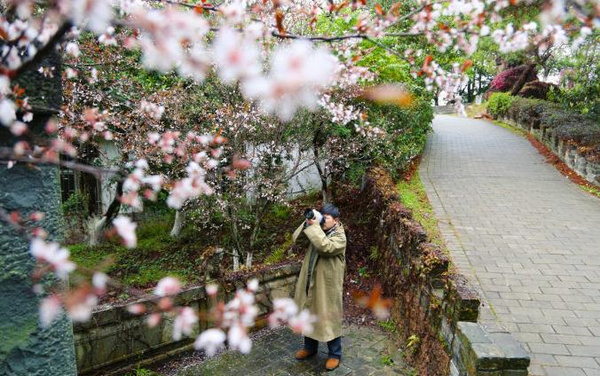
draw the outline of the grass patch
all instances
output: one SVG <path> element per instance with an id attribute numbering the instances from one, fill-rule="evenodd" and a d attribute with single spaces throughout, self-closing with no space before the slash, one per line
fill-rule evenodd
<path id="1" fill-rule="evenodd" d="M 394 333 L 397 331 L 397 327 L 396 323 L 393 320 L 389 319 L 391 320 L 382 321 L 378 321 L 377 323 L 381 328 L 390 333 Z"/>
<path id="2" fill-rule="evenodd" d="M 486 113 L 487 111 L 487 104 L 488 103 L 484 102 L 480 104 L 472 104 L 465 106 L 465 110 L 467 114 L 468 117 L 473 118 L 477 116 L 481 116 L 481 115 Z"/>
<path id="3" fill-rule="evenodd" d="M 527 137 L 528 133 L 528 132 L 522 129 L 503 122 L 496 120 L 491 121 L 496 125 L 508 130 L 513 133 L 522 136 Z"/>
<path id="4" fill-rule="evenodd" d="M 119 243 L 116 237 L 96 246 L 90 246 L 86 244 L 78 244 L 70 246 L 71 258 L 76 264 L 88 269 L 101 270 L 120 281 L 126 287 L 143 288 L 153 286 L 162 278 L 168 275 L 178 277 L 187 284 L 201 281 L 202 275 L 197 269 L 203 249 L 210 244 L 211 240 L 204 237 L 199 237 L 197 233 L 189 231 L 183 232 L 179 238 L 171 238 L 169 234 L 172 225 L 173 217 L 169 214 L 139 222 L 138 232 L 138 246 L 133 249 L 127 249 Z"/>
<path id="5" fill-rule="evenodd" d="M 580 185 L 580 188 L 589 193 L 599 198 L 600 198 L 600 189 L 593 187 L 588 186 L 584 186 Z"/>
<path id="6" fill-rule="evenodd" d="M 284 235 L 285 241 L 278 247 L 269 255 L 265 259 L 264 263 L 267 265 L 271 265 L 284 260 L 286 256 L 287 252 L 292 246 L 294 243 L 292 238 L 292 234 L 288 232 Z"/>
<path id="7" fill-rule="evenodd" d="M 403 204 L 412 211 L 414 219 L 421 224 L 426 231 L 431 242 L 438 245 L 446 252 L 447 249 L 438 226 L 438 221 L 429 202 L 419 174 L 416 170 L 409 181 L 400 181 L 396 186 Z"/>
<path id="8" fill-rule="evenodd" d="M 231 243 L 228 226 L 218 230 L 199 228 L 192 220 L 188 220 L 179 237 L 172 238 L 170 233 L 174 220 L 174 212 L 166 212 L 138 220 L 137 232 L 138 242 L 136 249 L 128 249 L 121 245 L 119 237 L 115 236 L 96 246 L 90 246 L 86 244 L 76 244 L 69 247 L 72 260 L 78 265 L 90 270 L 103 271 L 127 288 L 131 287 L 142 289 L 152 287 L 165 276 L 173 276 L 179 278 L 186 286 L 204 282 L 207 252 L 214 246 L 221 246 L 227 250 Z M 288 251 L 293 245 L 292 232 L 302 220 L 302 210 L 306 207 L 314 207 L 320 191 L 283 204 L 274 204 L 266 214 L 260 229 L 254 252 L 253 266 L 274 264 L 288 259 Z M 225 256 L 220 265 L 220 271 L 227 272 L 231 266 L 231 257 Z M 251 233 L 247 230 L 243 235 L 249 237 Z M 115 297 L 122 291 L 114 291 Z M 74 274 L 73 278 L 82 278 Z"/>

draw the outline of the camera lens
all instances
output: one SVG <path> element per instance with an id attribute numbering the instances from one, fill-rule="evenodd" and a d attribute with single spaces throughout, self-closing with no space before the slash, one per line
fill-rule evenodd
<path id="1" fill-rule="evenodd" d="M 314 214 L 313 209 L 312 209 L 309 208 L 304 211 L 304 215 L 306 219 L 310 220 L 314 218 Z"/>

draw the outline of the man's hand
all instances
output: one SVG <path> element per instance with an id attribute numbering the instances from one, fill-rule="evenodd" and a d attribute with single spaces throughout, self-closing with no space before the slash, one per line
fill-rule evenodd
<path id="1" fill-rule="evenodd" d="M 314 219 L 306 219 L 307 226 L 309 226 L 317 222 L 316 221 L 315 219 Z"/>

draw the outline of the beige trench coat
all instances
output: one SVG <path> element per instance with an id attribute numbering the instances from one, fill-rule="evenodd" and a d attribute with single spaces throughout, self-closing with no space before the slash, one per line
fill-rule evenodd
<path id="1" fill-rule="evenodd" d="M 312 314 L 317 316 L 317 321 L 314 325 L 314 330 L 310 333 L 302 333 L 306 336 L 321 342 L 326 342 L 341 336 L 343 308 L 343 285 L 345 266 L 346 237 L 342 224 L 338 222 L 336 229 L 327 236 L 320 226 L 315 223 L 305 228 L 301 225 L 293 234 L 294 242 L 302 232 L 309 238 L 311 244 L 305 256 L 301 269 L 295 292 L 295 301 L 300 310 L 307 308 Z M 311 252 L 317 252 L 313 264 L 309 265 Z M 313 269 L 311 281 L 308 281 L 309 267 Z M 307 295 L 307 283 L 309 283 L 308 291 Z"/>

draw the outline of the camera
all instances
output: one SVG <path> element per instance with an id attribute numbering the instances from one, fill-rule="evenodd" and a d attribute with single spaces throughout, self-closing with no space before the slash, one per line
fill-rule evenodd
<path id="1" fill-rule="evenodd" d="M 308 220 L 315 220 L 321 225 L 325 224 L 325 219 L 322 214 L 318 211 L 314 209 L 310 208 L 306 208 L 304 212 L 304 217 Z"/>

